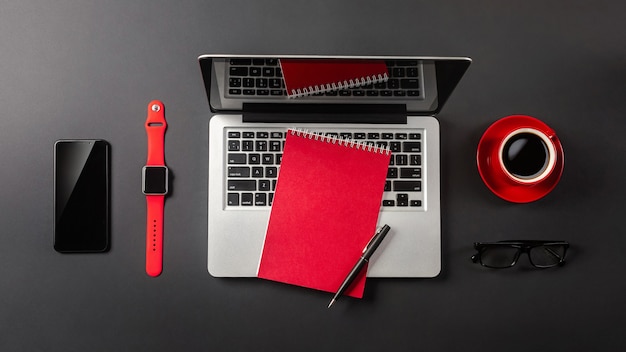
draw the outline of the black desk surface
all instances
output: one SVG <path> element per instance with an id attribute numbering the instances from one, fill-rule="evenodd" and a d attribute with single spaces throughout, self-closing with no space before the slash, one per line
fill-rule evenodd
<path id="1" fill-rule="evenodd" d="M 457 351 L 610 350 L 626 344 L 626 311 L 624 269 L 626 265 L 625 187 L 626 75 L 625 2 L 465 1 L 191 1 L 19 1 L 4 1 L 0 8 L 0 130 L 0 351 L 107 351 L 393 350 Z M 206 272 L 208 120 L 210 116 L 196 58 L 206 52 L 277 54 L 394 54 L 470 56 L 474 62 L 441 114 L 443 271 L 439 278 L 414 280 L 370 279 L 363 301 L 344 299 L 328 311 L 329 294 L 255 279 L 215 279 Z M 112 251 L 102 255 L 61 255 L 52 249 L 53 201 L 53 142 L 62 138 L 104 138 L 112 144 Z M 475 165 L 476 146 L 484 130 L 498 118 L 513 114 L 530 114 L 553 126 L 565 146 L 565 174 L 556 189 L 544 199 L 530 204 L 512 204 L 495 197 L 482 183 Z M 158 279 L 149 278 L 144 271 L 145 200 L 140 189 L 140 171 L 146 158 L 145 109 L 150 99 L 164 100 L 169 127 L 166 137 L 166 160 L 175 176 L 172 193 L 166 202 L 164 272 Z M 556 270 L 534 271 L 522 263 L 512 270 L 491 271 L 470 263 L 473 241 L 521 238 L 560 239 L 572 242 L 568 265 Z"/>

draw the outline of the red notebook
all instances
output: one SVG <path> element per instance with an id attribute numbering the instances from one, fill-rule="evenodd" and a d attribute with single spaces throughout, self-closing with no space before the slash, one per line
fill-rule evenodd
<path id="1" fill-rule="evenodd" d="M 387 67 L 384 61 L 380 60 L 346 59 L 281 59 L 280 63 L 288 97 L 299 97 L 329 91 L 349 88 L 376 83 L 383 82 L 388 79 L 388 72 Z"/>
<path id="2" fill-rule="evenodd" d="M 335 293 L 360 256 L 364 248 L 375 233 L 390 157 L 389 150 L 365 145 L 359 143 L 289 129 L 287 136 L 257 277 Z M 365 282 L 365 269 L 360 277 L 351 285 L 346 294 L 358 298 L 362 298 Z"/>

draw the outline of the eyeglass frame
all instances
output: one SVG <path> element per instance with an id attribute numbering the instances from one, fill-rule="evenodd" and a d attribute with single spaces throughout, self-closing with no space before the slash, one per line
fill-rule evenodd
<path id="1" fill-rule="evenodd" d="M 479 263 L 485 267 L 495 269 L 506 269 L 515 266 L 519 259 L 522 253 L 526 253 L 530 263 L 534 268 L 543 269 L 551 268 L 564 265 L 569 243 L 565 241 L 553 241 L 531 240 L 503 240 L 505 241 L 489 242 L 474 242 L 474 247 L 478 252 L 471 257 L 471 260 L 475 263 Z M 483 263 L 482 258 L 482 254 L 486 248 L 493 246 L 506 246 L 518 249 L 510 265 L 508 266 L 490 266 Z M 545 246 L 547 245 L 561 245 L 564 249 L 562 257 L 553 252 L 552 254 L 560 260 L 553 265 L 545 266 L 536 265 L 532 260 L 530 254 L 530 250 L 537 247 Z"/>

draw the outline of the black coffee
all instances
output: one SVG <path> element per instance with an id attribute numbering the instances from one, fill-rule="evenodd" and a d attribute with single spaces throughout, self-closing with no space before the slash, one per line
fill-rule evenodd
<path id="1" fill-rule="evenodd" d="M 504 165 L 508 172 L 517 177 L 524 179 L 529 179 L 537 176 L 543 172 L 547 166 L 548 162 L 548 149 L 544 141 L 538 136 L 531 133 L 523 132 L 511 137 L 504 146 L 502 156 Z"/>

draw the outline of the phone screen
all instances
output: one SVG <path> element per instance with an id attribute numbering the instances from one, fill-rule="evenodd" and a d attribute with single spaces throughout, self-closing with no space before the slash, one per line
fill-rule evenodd
<path id="1" fill-rule="evenodd" d="M 109 250 L 109 144 L 102 140 L 60 140 L 55 143 L 54 156 L 54 181 L 55 185 L 54 196 L 54 249 L 60 252 L 103 252 Z"/>

